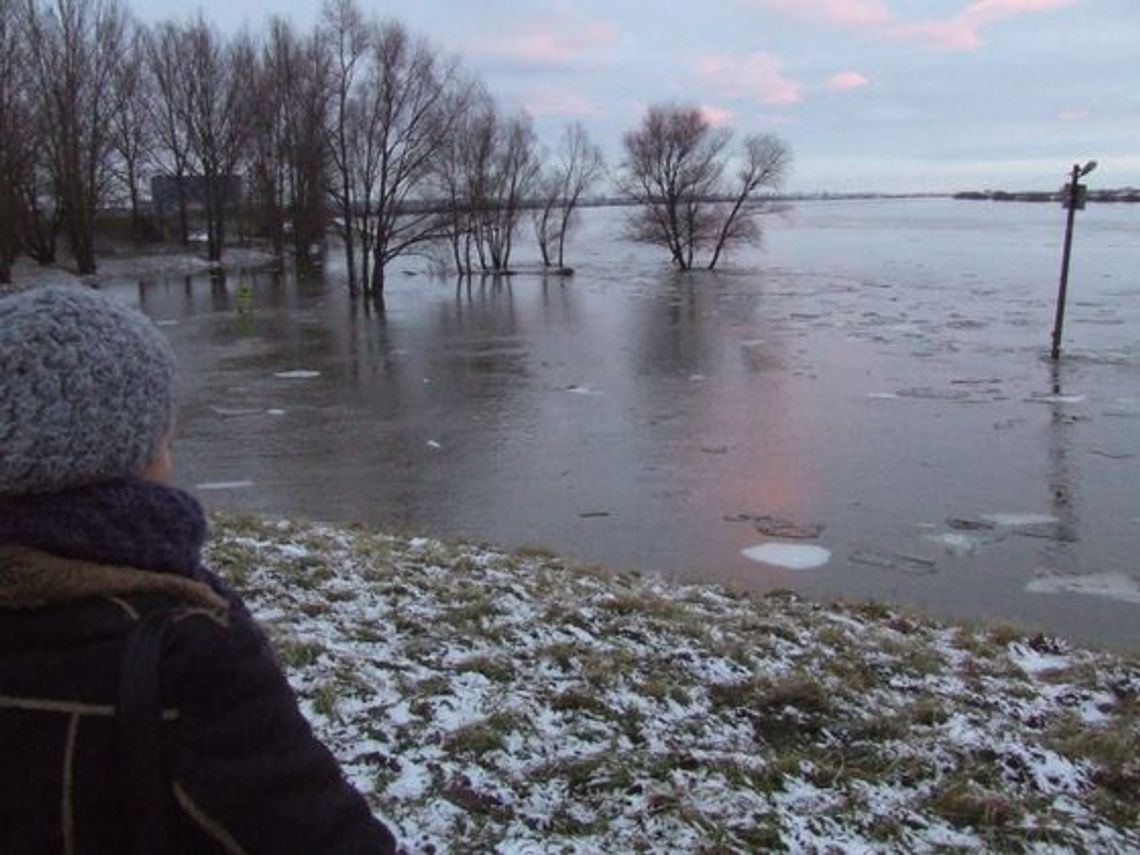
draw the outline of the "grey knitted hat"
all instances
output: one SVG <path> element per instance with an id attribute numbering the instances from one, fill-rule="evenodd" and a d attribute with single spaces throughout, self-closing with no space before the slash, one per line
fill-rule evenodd
<path id="1" fill-rule="evenodd" d="M 83 286 L 47 286 L 0 298 L 0 496 L 41 493 L 138 474 L 158 455 L 163 437 L 172 425 L 175 363 L 173 351 L 163 335 L 143 314 Z"/>

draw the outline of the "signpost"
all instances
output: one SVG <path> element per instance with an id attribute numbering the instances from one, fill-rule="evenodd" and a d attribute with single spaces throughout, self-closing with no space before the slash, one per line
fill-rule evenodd
<path id="1" fill-rule="evenodd" d="M 1063 203 L 1067 209 L 1067 219 L 1063 250 L 1062 264 L 1054 327 L 1052 334 L 1052 345 L 1051 356 L 1054 361 L 1059 359 L 1065 307 L 1073 230 L 1076 210 L 1084 209 L 1087 195 L 1087 186 L 1079 183 L 1080 178 L 1089 174 L 1096 168 L 1097 163 L 1094 159 L 1083 165 L 1073 164 L 1070 180 L 1062 193 Z"/>

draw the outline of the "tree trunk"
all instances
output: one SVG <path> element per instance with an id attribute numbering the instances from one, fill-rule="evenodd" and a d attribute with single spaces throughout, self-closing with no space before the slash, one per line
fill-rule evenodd
<path id="1" fill-rule="evenodd" d="M 384 291 L 385 281 L 385 266 L 377 252 L 373 260 L 371 284 L 371 297 L 375 300 L 382 300 Z"/>

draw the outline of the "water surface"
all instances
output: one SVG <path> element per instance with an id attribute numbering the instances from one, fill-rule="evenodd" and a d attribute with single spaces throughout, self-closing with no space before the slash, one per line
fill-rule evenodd
<path id="1" fill-rule="evenodd" d="M 941 200 L 806 202 L 769 219 L 764 247 L 731 256 L 719 274 L 671 272 L 659 252 L 619 240 L 621 209 L 587 210 L 569 256 L 577 275 L 566 280 L 530 274 L 461 284 L 429 275 L 423 261 L 395 265 L 382 315 L 351 304 L 336 257 L 321 277 L 259 273 L 111 285 L 163 324 L 185 367 L 178 478 L 211 506 L 465 535 L 509 547 L 544 545 L 574 558 L 681 579 L 721 582 L 756 589 L 793 588 L 812 598 L 889 599 L 949 617 L 1010 620 L 1091 643 L 1136 648 L 1140 613 L 1140 207 L 1096 205 L 1079 214 L 1064 349 L 1060 366 L 1047 359 L 1064 217 L 1055 206 Z M 766 563 L 744 555 L 795 555 L 795 550 L 752 548 L 784 543 L 819 548 L 813 560 Z"/>

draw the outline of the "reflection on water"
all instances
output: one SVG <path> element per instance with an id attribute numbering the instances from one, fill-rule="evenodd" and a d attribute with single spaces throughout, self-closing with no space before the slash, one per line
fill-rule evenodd
<path id="1" fill-rule="evenodd" d="M 877 598 L 918 604 L 946 616 L 1004 618 L 1092 642 L 1135 646 L 1137 605 L 1128 592 L 1140 533 L 1136 457 L 1140 447 L 1140 289 L 1136 240 L 1140 210 L 1089 210 L 1076 265 L 1065 360 L 1053 367 L 1047 353 L 1057 246 L 1056 212 L 1046 207 L 929 201 L 806 204 L 771 226 L 763 252 L 735 258 L 732 272 L 673 274 L 650 251 L 613 240 L 620 211 L 587 211 L 573 278 L 517 277 L 454 282 L 430 277 L 413 262 L 392 273 L 383 307 L 349 302 L 341 274 L 235 273 L 113 286 L 164 325 L 184 365 L 178 476 L 211 506 L 399 526 L 476 537 L 509 546 L 546 545 L 583 560 L 762 589 L 789 586 L 813 597 Z M 771 527 L 773 517 L 831 559 L 815 569 L 793 569 L 749 561 L 741 551 L 785 542 Z M 1045 514 L 1050 523 L 1010 524 L 1009 514 Z"/>

